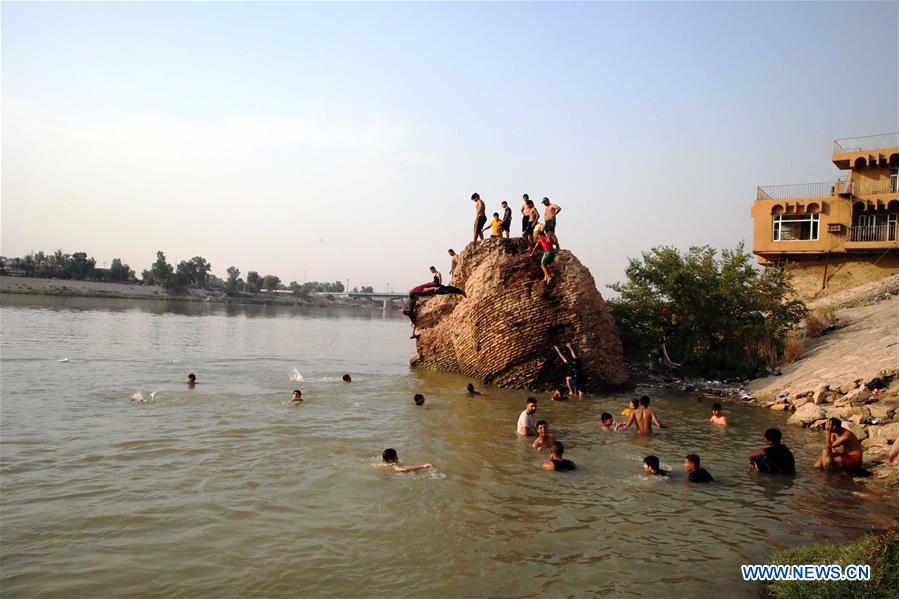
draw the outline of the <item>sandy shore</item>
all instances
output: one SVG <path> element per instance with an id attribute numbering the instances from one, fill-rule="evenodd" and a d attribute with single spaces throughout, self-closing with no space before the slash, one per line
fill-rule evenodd
<path id="1" fill-rule="evenodd" d="M 34 294 L 39 295 L 64 295 L 88 297 L 112 297 L 150 299 L 155 298 L 162 299 L 172 297 L 161 287 L 154 285 L 146 285 L 114 283 L 23 277 L 0 276 L 0 293 Z"/>

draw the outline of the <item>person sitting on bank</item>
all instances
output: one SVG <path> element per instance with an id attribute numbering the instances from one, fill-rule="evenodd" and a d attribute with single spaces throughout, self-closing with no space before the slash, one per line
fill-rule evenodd
<path id="1" fill-rule="evenodd" d="M 569 398 L 566 396 L 562 387 L 557 387 L 554 392 L 550 399 L 553 401 L 565 401 Z"/>
<path id="2" fill-rule="evenodd" d="M 847 472 L 862 467 L 863 457 L 862 449 L 859 439 L 852 431 L 843 427 L 840 418 L 830 417 L 825 424 L 825 447 L 820 458 L 816 463 L 815 467 L 819 469 L 833 469 Z"/>
<path id="3" fill-rule="evenodd" d="M 414 395 L 413 399 L 416 406 L 422 406 L 425 402 L 425 397 L 421 394 L 414 394 Z"/>
<path id="4" fill-rule="evenodd" d="M 709 420 L 710 423 L 722 426 L 728 426 L 728 422 L 726 416 L 723 415 L 722 411 L 722 407 L 720 403 L 714 403 L 712 406 L 712 412 L 711 416 Z"/>
<path id="5" fill-rule="evenodd" d="M 430 266 L 429 269 L 433 276 L 433 284 L 440 286 L 443 286 L 442 279 L 442 274 L 437 270 L 435 266 Z"/>
<path id="6" fill-rule="evenodd" d="M 488 226 L 483 229 L 485 232 L 488 228 L 491 229 L 491 238 L 500 238 L 502 235 L 502 221 L 499 217 L 499 213 L 494 212 L 492 219 L 488 225 Z"/>
<path id="7" fill-rule="evenodd" d="M 685 458 L 683 463 L 684 469 L 688 474 L 688 481 L 695 483 L 705 483 L 714 482 L 713 478 L 708 471 L 700 466 L 700 457 L 696 454 L 688 454 Z"/>
<path id="8" fill-rule="evenodd" d="M 191 373 L 189 374 L 188 374 L 186 383 L 189 389 L 190 388 L 194 388 L 197 382 L 196 379 L 197 378 L 195 374 Z"/>
<path id="9" fill-rule="evenodd" d="M 548 424 L 545 420 L 541 420 L 536 423 L 538 437 L 537 438 L 532 445 L 532 448 L 541 451 L 545 449 L 551 449 L 555 441 L 554 437 L 549 433 Z"/>
<path id="10" fill-rule="evenodd" d="M 294 405 L 299 403 L 303 401 L 302 396 L 301 390 L 295 389 L 292 394 L 291 399 L 285 405 Z"/>
<path id="11" fill-rule="evenodd" d="M 899 436 L 894 441 L 889 450 L 887 455 L 875 460 L 878 462 L 890 466 L 899 466 Z"/>
<path id="12" fill-rule="evenodd" d="M 749 453 L 749 465 L 759 472 L 775 474 L 795 475 L 795 462 L 794 457 L 788 448 L 781 444 L 782 434 L 778 428 L 770 428 L 765 431 L 764 436 L 767 447 Z"/>
<path id="13" fill-rule="evenodd" d="M 342 378 L 343 382 L 347 383 L 351 383 L 352 382 L 352 378 L 350 374 L 344 374 Z"/>
<path id="14" fill-rule="evenodd" d="M 541 268 L 544 273 L 544 283 L 548 285 L 552 281 L 553 276 L 549 267 L 555 260 L 555 253 L 552 242 L 546 235 L 545 231 L 541 231 L 537 237 L 536 242 L 530 253 L 532 257 L 538 248 L 542 249 Z"/>
<path id="15" fill-rule="evenodd" d="M 660 461 L 658 457 L 654 455 L 649 455 L 644 458 L 643 463 L 643 469 L 646 473 L 660 477 L 668 477 L 670 473 L 669 471 L 661 469 L 660 465 Z"/>
<path id="16" fill-rule="evenodd" d="M 431 463 L 427 463 L 413 466 L 402 466 L 398 460 L 398 456 L 396 450 L 392 448 L 387 448 L 382 454 L 383 463 L 397 472 L 404 473 L 410 473 L 434 467 Z"/>
<path id="17" fill-rule="evenodd" d="M 543 469 L 553 471 L 568 471 L 573 470 L 577 467 L 574 462 L 563 457 L 564 450 L 564 446 L 562 442 L 557 441 L 552 444 L 552 452 L 547 461 L 542 466 Z"/>
<path id="18" fill-rule="evenodd" d="M 473 384 L 469 383 L 467 386 L 467 392 L 470 397 L 477 396 L 483 395 L 480 392 L 476 391 Z"/>
<path id="19" fill-rule="evenodd" d="M 537 434 L 533 416 L 537 409 L 537 399 L 532 397 L 527 397 L 526 409 L 520 414 L 516 428 L 516 433 L 521 436 L 533 436 Z"/>

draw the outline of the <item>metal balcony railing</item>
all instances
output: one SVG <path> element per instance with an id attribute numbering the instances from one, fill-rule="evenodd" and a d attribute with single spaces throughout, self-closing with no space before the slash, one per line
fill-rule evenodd
<path id="1" fill-rule="evenodd" d="M 848 189 L 844 191 L 841 188 L 840 193 L 850 193 L 855 196 L 879 195 L 899 193 L 899 181 L 895 179 L 871 180 L 861 180 L 849 181 Z"/>
<path id="2" fill-rule="evenodd" d="M 875 135 L 840 139 L 834 140 L 834 153 L 844 153 L 871 150 L 878 150 L 899 147 L 899 133 L 887 133 Z"/>
<path id="3" fill-rule="evenodd" d="M 834 182 L 822 182 L 820 183 L 794 184 L 787 185 L 759 186 L 757 189 L 757 200 L 785 200 L 807 198 L 825 198 L 834 196 Z"/>
<path id="4" fill-rule="evenodd" d="M 896 223 L 889 223 L 891 224 L 860 226 L 854 226 L 849 228 L 849 241 L 854 242 L 896 241 Z"/>

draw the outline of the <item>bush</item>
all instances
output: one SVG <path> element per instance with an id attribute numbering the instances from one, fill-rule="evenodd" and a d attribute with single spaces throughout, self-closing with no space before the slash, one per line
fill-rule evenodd
<path id="1" fill-rule="evenodd" d="M 807 313 L 805 305 L 796 298 L 783 270 L 775 267 L 760 270 L 754 267 L 752 257 L 740 243 L 734 250 L 717 251 L 707 246 L 690 248 L 684 255 L 674 248 L 661 246 L 644 253 L 641 259 L 630 259 L 625 272 L 628 281 L 609 286 L 621 295 L 608 303 L 627 351 L 632 354 L 657 354 L 663 342 L 672 360 L 681 363 L 686 373 L 751 376 L 764 366 L 772 366 L 783 350 L 787 332 L 800 323 Z"/>
<path id="2" fill-rule="evenodd" d="M 771 562 L 775 564 L 836 564 L 843 566 L 858 564 L 869 564 L 871 571 L 871 580 L 863 582 L 855 581 L 783 581 L 773 582 L 768 585 L 769 595 L 780 599 L 820 598 L 824 599 L 850 597 L 857 599 L 899 597 L 899 529 L 893 528 L 878 535 L 867 537 L 854 543 L 843 545 L 821 545 L 785 550 L 774 555 Z"/>
<path id="3" fill-rule="evenodd" d="M 784 345 L 784 361 L 788 363 L 792 363 L 798 360 L 805 352 L 805 344 L 801 335 L 796 331 L 791 331 L 787 333 Z"/>
<path id="4" fill-rule="evenodd" d="M 827 324 L 821 320 L 821 319 L 818 315 L 813 313 L 805 319 L 805 329 L 807 337 L 816 337 L 820 335 L 822 331 L 826 328 Z"/>

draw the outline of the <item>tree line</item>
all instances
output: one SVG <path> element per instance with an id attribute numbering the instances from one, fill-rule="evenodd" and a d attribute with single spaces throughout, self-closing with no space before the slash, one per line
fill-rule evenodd
<path id="1" fill-rule="evenodd" d="M 135 270 L 118 258 L 114 258 L 108 268 L 97 267 L 96 260 L 83 252 L 68 253 L 58 250 L 50 255 L 42 251 L 30 253 L 24 257 L 0 258 L 0 274 L 5 275 L 137 284 L 158 285 L 170 291 L 185 292 L 189 287 L 224 292 L 228 294 L 289 291 L 298 296 L 305 296 L 314 292 L 344 292 L 345 286 L 341 281 L 327 282 L 312 281 L 301 283 L 293 281 L 285 285 L 278 276 L 271 274 L 261 275 L 256 271 L 248 271 L 245 278 L 241 277 L 241 272 L 236 266 L 229 266 L 226 270 L 227 277 L 223 279 L 212 273 L 212 266 L 205 258 L 197 256 L 174 265 L 168 262 L 162 250 L 157 252 L 155 262 L 137 277 Z M 363 287 L 362 291 L 373 292 L 372 287 Z"/>

